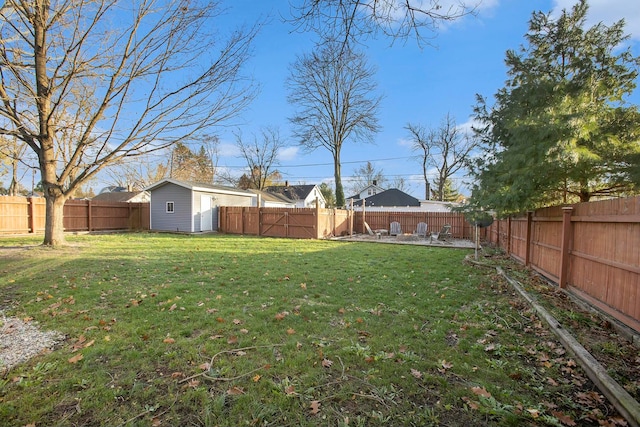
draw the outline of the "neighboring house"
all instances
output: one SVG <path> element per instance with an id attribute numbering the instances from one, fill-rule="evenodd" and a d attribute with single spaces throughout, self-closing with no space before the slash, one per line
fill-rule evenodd
<path id="1" fill-rule="evenodd" d="M 147 191 L 118 191 L 114 192 L 103 192 L 96 196 L 91 199 L 92 201 L 109 202 L 116 202 L 139 203 L 146 203 L 150 202 L 150 193 Z"/>
<path id="2" fill-rule="evenodd" d="M 348 199 L 359 200 L 368 198 L 377 194 L 385 191 L 385 189 L 377 185 L 377 181 L 372 181 L 374 182 L 361 190 L 359 194 L 346 198 Z"/>
<path id="3" fill-rule="evenodd" d="M 266 191 L 252 189 L 248 190 L 254 193 L 258 196 L 259 206 L 262 207 L 270 207 L 291 208 L 296 208 L 296 203 L 287 197 L 282 194 L 276 193 L 270 193 Z"/>
<path id="4" fill-rule="evenodd" d="M 150 229 L 158 231 L 202 232 L 218 230 L 218 206 L 254 206 L 256 195 L 251 192 L 231 187 L 187 182 L 168 178 L 160 181 L 146 188 L 151 194 L 150 211 Z"/>
<path id="5" fill-rule="evenodd" d="M 454 203 L 425 200 L 421 201 L 414 197 L 397 189 L 389 189 L 372 196 L 359 200 L 354 200 L 354 210 L 362 210 L 363 200 L 365 203 L 365 210 L 370 211 L 378 211 L 433 212 L 451 212 L 450 208 Z M 348 208 L 352 205 L 347 204 Z"/>
<path id="6" fill-rule="evenodd" d="M 323 208 L 327 205 L 325 199 L 317 185 L 295 185 L 291 186 L 287 184 L 283 186 L 273 186 L 267 187 L 263 190 L 269 193 L 284 196 L 295 203 L 295 207 L 302 208 L 310 208 L 316 206 L 316 200 L 318 201 L 319 207 Z"/>

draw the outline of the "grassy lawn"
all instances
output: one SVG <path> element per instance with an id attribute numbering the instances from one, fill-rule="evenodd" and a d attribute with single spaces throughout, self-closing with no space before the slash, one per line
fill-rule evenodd
<path id="1" fill-rule="evenodd" d="M 595 425 L 612 418 L 612 410 L 537 317 L 493 270 L 474 267 L 462 261 L 473 251 L 430 247 L 223 236 L 184 236 L 153 234 L 68 236 L 68 248 L 19 247 L 40 244 L 41 237 L 0 239 L 0 302 L 5 314 L 38 323 L 43 329 L 61 331 L 67 339 L 54 350 L 4 372 L 0 378 L 0 425 L 66 426 L 71 425 L 343 426 L 508 425 Z"/>

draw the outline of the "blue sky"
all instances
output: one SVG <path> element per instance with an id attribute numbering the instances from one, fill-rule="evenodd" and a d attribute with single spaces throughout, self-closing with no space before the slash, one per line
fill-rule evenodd
<path id="1" fill-rule="evenodd" d="M 349 193 L 349 177 L 368 160 L 390 180 L 401 175 L 410 185 L 407 192 L 418 198 L 424 198 L 420 165 L 414 160 L 405 126 L 409 122 L 436 128 L 448 112 L 461 127 L 470 122 L 476 93 L 490 97 L 503 86 L 507 76 L 504 61 L 506 49 L 516 49 L 523 43 L 532 11 L 558 12 L 575 4 L 570 0 L 484 0 L 478 9 L 478 16 L 470 16 L 441 28 L 431 47 L 419 48 L 413 40 L 392 44 L 390 39 L 369 40 L 364 49 L 371 64 L 377 67 L 377 83 L 383 98 L 379 117 L 382 130 L 370 144 L 345 143 L 342 152 L 342 173 L 345 192 Z M 245 163 L 237 157 L 232 130 L 239 128 L 244 136 L 259 135 L 260 126 L 276 126 L 289 147 L 281 153 L 279 169 L 290 183 L 319 184 L 324 181 L 333 185 L 332 155 L 322 147 L 310 153 L 300 149 L 292 138 L 288 120 L 295 108 L 287 103 L 285 83 L 290 65 L 298 56 L 312 50 L 311 34 L 295 33 L 290 23 L 283 22 L 280 16 L 289 16 L 289 0 L 235 0 L 229 2 L 228 20 L 249 23 L 268 16 L 273 17 L 256 39 L 255 54 L 246 69 L 261 86 L 261 93 L 235 125 L 217 132 L 221 139 L 219 165 L 236 171 Z M 636 0 L 590 0 L 589 25 L 602 21 L 606 25 L 625 17 L 627 33 L 631 35 L 634 55 L 640 56 L 640 8 Z M 460 176 L 455 179 L 464 194 L 464 178 Z M 640 99 L 637 91 L 630 100 L 637 104 Z"/>

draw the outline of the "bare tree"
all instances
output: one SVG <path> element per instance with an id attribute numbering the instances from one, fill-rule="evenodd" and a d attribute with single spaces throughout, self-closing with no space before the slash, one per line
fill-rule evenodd
<path id="1" fill-rule="evenodd" d="M 168 163 L 153 161 L 151 155 L 140 156 L 134 159 L 129 159 L 107 170 L 107 175 L 109 176 L 110 182 L 116 186 L 125 187 L 131 186 L 135 190 L 141 190 L 165 178 L 169 178 L 169 167 Z"/>
<path id="2" fill-rule="evenodd" d="M 404 127 L 409 131 L 412 142 L 412 151 L 418 152 L 418 156 L 421 166 L 423 179 L 425 184 L 425 199 L 430 200 L 430 185 L 428 177 L 428 171 L 430 159 L 430 151 L 435 142 L 435 132 L 426 128 L 422 125 L 409 123 Z"/>
<path id="3" fill-rule="evenodd" d="M 452 21 L 472 13 L 482 0 L 476 0 L 471 7 L 461 1 L 456 2 L 433 0 L 428 1 L 416 0 L 290 0 L 293 20 L 300 31 L 311 30 L 319 34 L 322 40 L 336 40 L 343 46 L 350 45 L 380 33 L 391 38 L 403 40 L 415 38 L 419 46 L 430 44 L 430 40 L 435 37 L 441 24 Z"/>
<path id="4" fill-rule="evenodd" d="M 19 169 L 20 163 L 27 149 L 26 144 L 13 136 L 9 138 L 0 136 L 0 159 L 10 174 L 11 177 L 9 185 L 7 189 L 7 195 L 12 196 L 17 196 L 20 189 L 20 173 Z M 0 176 L 4 175 L 7 171 L 0 171 Z"/>
<path id="5" fill-rule="evenodd" d="M 382 169 L 376 170 L 371 162 L 367 161 L 366 163 L 355 170 L 349 188 L 352 194 L 360 193 L 363 189 L 372 184 L 376 184 L 382 186 L 386 180 Z"/>
<path id="6" fill-rule="evenodd" d="M 179 0 L 34 0 L 30 1 L 6 0 L 0 10 L 0 134 L 11 135 L 23 140 L 37 156 L 46 200 L 45 245 L 63 245 L 63 205 L 76 189 L 104 168 L 125 158 L 164 149 L 174 143 L 190 139 L 238 113 L 254 96 L 253 86 L 242 76 L 241 68 L 250 53 L 250 46 L 258 28 L 238 29 L 223 39 L 215 30 L 215 19 L 221 14 L 217 1 Z M 69 128 L 72 134 L 67 158 L 63 160 L 60 152 L 61 140 L 69 135 Z"/>
<path id="7" fill-rule="evenodd" d="M 236 144 L 240 152 L 241 157 L 245 160 L 249 170 L 249 174 L 245 176 L 247 181 L 242 187 L 252 188 L 260 190 L 264 189 L 274 176 L 274 172 L 278 177 L 280 175 L 273 168 L 278 165 L 278 155 L 281 149 L 285 147 L 284 141 L 280 135 L 279 129 L 275 127 L 261 127 L 261 140 L 255 135 L 248 139 L 242 137 L 241 131 L 235 132 Z"/>
<path id="8" fill-rule="evenodd" d="M 290 119 L 294 127 L 294 135 L 304 147 L 310 150 L 323 147 L 330 151 L 333 157 L 336 201 L 337 206 L 344 206 L 344 193 L 341 178 L 341 164 L 340 155 L 343 144 L 348 140 L 370 142 L 374 134 L 379 131 L 378 114 L 381 97 L 374 94 L 378 88 L 374 79 L 375 69 L 369 66 L 363 53 L 347 50 L 337 43 L 327 43 L 310 54 L 299 56 L 292 66 L 291 75 L 287 82 L 289 92 L 288 101 L 297 106 L 297 110 Z"/>
<path id="9" fill-rule="evenodd" d="M 418 152 L 422 167 L 425 182 L 426 198 L 429 199 L 429 184 L 427 173 L 429 165 L 434 166 L 438 174 L 435 180 L 436 188 L 432 191 L 438 200 L 443 201 L 445 194 L 446 186 L 453 176 L 465 166 L 470 154 L 478 145 L 478 141 L 455 124 L 455 118 L 447 114 L 437 129 L 430 129 L 420 125 L 409 124 L 405 127 L 410 131 L 413 142 L 413 150 Z"/>

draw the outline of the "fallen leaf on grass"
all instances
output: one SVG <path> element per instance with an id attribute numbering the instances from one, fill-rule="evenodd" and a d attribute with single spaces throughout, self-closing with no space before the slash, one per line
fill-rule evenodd
<path id="1" fill-rule="evenodd" d="M 289 328 L 287 331 L 288 336 L 289 335 L 292 335 L 296 333 L 296 332 L 293 328 Z"/>
<path id="2" fill-rule="evenodd" d="M 295 387 L 292 385 L 286 386 L 284 390 L 286 394 L 290 396 L 296 393 L 295 391 Z"/>
<path id="3" fill-rule="evenodd" d="M 467 397 L 463 397 L 462 400 L 468 405 L 470 409 L 474 410 L 478 410 L 480 407 L 479 403 L 470 399 Z"/>
<path id="4" fill-rule="evenodd" d="M 174 303 L 168 310 L 169 312 L 170 310 L 170 312 L 175 310 L 177 307 L 178 306 Z"/>
<path id="5" fill-rule="evenodd" d="M 167 344 L 171 344 L 175 343 L 175 339 L 168 337 L 164 339 L 163 342 Z"/>
<path id="6" fill-rule="evenodd" d="M 323 367 L 328 368 L 332 366 L 333 362 L 332 360 L 326 358 L 322 360 L 322 365 Z"/>
<path id="7" fill-rule="evenodd" d="M 261 375 L 257 374 L 253 377 L 252 378 L 253 382 L 257 382 L 260 381 L 261 377 Z"/>
<path id="8" fill-rule="evenodd" d="M 68 362 L 72 364 L 74 364 L 78 362 L 83 359 L 83 357 L 82 353 L 78 353 L 78 354 L 68 359 Z"/>
<path id="9" fill-rule="evenodd" d="M 412 368 L 411 371 L 411 375 L 418 379 L 421 379 L 422 377 L 422 373 L 418 370 Z"/>
<path id="10" fill-rule="evenodd" d="M 527 410 L 534 419 L 539 418 L 540 414 L 540 411 L 538 409 L 534 409 L 530 408 L 532 409 L 527 409 Z"/>
<path id="11" fill-rule="evenodd" d="M 441 362 L 441 368 L 438 369 L 439 372 L 443 374 L 449 369 L 450 369 L 453 367 L 453 363 L 447 361 L 443 359 Z"/>
<path id="12" fill-rule="evenodd" d="M 491 397 L 491 393 L 486 390 L 485 388 L 475 386 L 471 388 L 471 391 L 475 394 L 479 396 L 486 397 L 488 398 Z"/>
<path id="13" fill-rule="evenodd" d="M 562 413 L 563 412 L 555 411 L 551 411 L 552 415 L 558 419 L 562 424 L 569 426 L 575 426 L 577 425 L 575 421 L 569 416 Z"/>
<path id="14" fill-rule="evenodd" d="M 232 395 L 240 395 L 245 393 L 242 387 L 235 386 L 227 390 L 227 394 Z"/>
<path id="15" fill-rule="evenodd" d="M 318 401 L 312 401 L 310 405 L 310 411 L 312 415 L 317 415 L 319 412 L 321 403 Z"/>
<path id="16" fill-rule="evenodd" d="M 195 379 L 192 379 L 187 382 L 184 387 L 187 388 L 197 388 L 200 383 L 201 382 Z"/>

